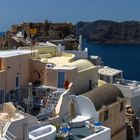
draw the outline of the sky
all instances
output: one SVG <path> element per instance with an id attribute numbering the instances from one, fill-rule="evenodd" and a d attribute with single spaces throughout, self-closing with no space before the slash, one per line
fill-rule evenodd
<path id="1" fill-rule="evenodd" d="M 54 22 L 71 22 L 75 24 L 79 21 L 85 21 L 106 20 L 123 21 L 136 20 L 140 20 L 140 0 L 0 0 L 0 31 L 5 31 L 9 30 L 11 25 L 13 24 L 17 24 L 25 22 L 43 22 L 47 20 Z"/>

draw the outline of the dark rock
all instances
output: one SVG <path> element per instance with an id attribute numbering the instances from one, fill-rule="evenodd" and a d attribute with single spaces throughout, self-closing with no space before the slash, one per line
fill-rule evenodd
<path id="1" fill-rule="evenodd" d="M 82 21 L 77 23 L 76 25 L 76 29 L 77 35 L 81 35 L 89 41 L 93 41 L 94 43 L 107 44 L 140 44 L 140 22 L 138 21 L 134 21 L 116 22 L 112 21 L 98 20 L 99 21 L 89 22 L 82 22 Z"/>

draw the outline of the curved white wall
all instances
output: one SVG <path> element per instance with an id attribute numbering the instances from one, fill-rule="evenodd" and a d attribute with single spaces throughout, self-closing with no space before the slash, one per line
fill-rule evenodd
<path id="1" fill-rule="evenodd" d="M 76 97 L 77 102 L 76 100 L 77 106 L 77 112 L 83 115 L 92 117 L 94 120 L 95 121 L 99 121 L 99 114 L 96 110 L 94 105 L 90 99 L 84 96 L 80 95 Z"/>

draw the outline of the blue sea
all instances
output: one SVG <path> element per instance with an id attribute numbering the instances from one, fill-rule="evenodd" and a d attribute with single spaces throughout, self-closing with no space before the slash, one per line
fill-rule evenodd
<path id="1" fill-rule="evenodd" d="M 89 51 L 89 55 L 97 55 L 101 56 L 104 63 L 104 65 L 109 66 L 113 68 L 119 69 L 123 70 L 124 74 L 124 78 L 127 79 L 132 80 L 136 80 L 140 81 L 140 45 L 99 45 L 91 43 L 84 41 L 83 44 L 84 49 L 86 47 L 87 47 Z"/>
<path id="2" fill-rule="evenodd" d="M 0 37 L 4 35 L 4 32 L 0 32 Z"/>

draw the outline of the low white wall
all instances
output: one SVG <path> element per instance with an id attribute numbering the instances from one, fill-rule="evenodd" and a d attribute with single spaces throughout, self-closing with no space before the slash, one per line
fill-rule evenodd
<path id="1" fill-rule="evenodd" d="M 110 128 L 104 127 L 103 126 L 104 130 L 103 131 L 96 133 L 87 137 L 83 139 L 80 140 L 111 140 L 111 132 Z"/>
<path id="2" fill-rule="evenodd" d="M 55 127 L 51 125 L 46 125 L 48 126 L 44 126 L 37 129 L 29 133 L 29 139 L 34 140 L 48 140 L 46 139 L 51 140 L 55 140 L 56 134 L 56 128 Z"/>
<path id="3" fill-rule="evenodd" d="M 74 50 L 70 51 L 71 50 L 65 50 L 66 53 L 70 53 L 74 54 L 76 59 L 87 59 L 88 57 L 88 50 L 82 51 L 78 51 Z"/>
<path id="4" fill-rule="evenodd" d="M 80 95 L 76 97 L 78 110 L 77 110 L 79 114 L 81 114 L 87 116 L 88 116 L 94 119 L 94 121 L 97 121 L 98 123 L 99 119 L 99 114 L 96 110 L 94 105 L 89 98 L 88 98 L 84 96 Z"/>

